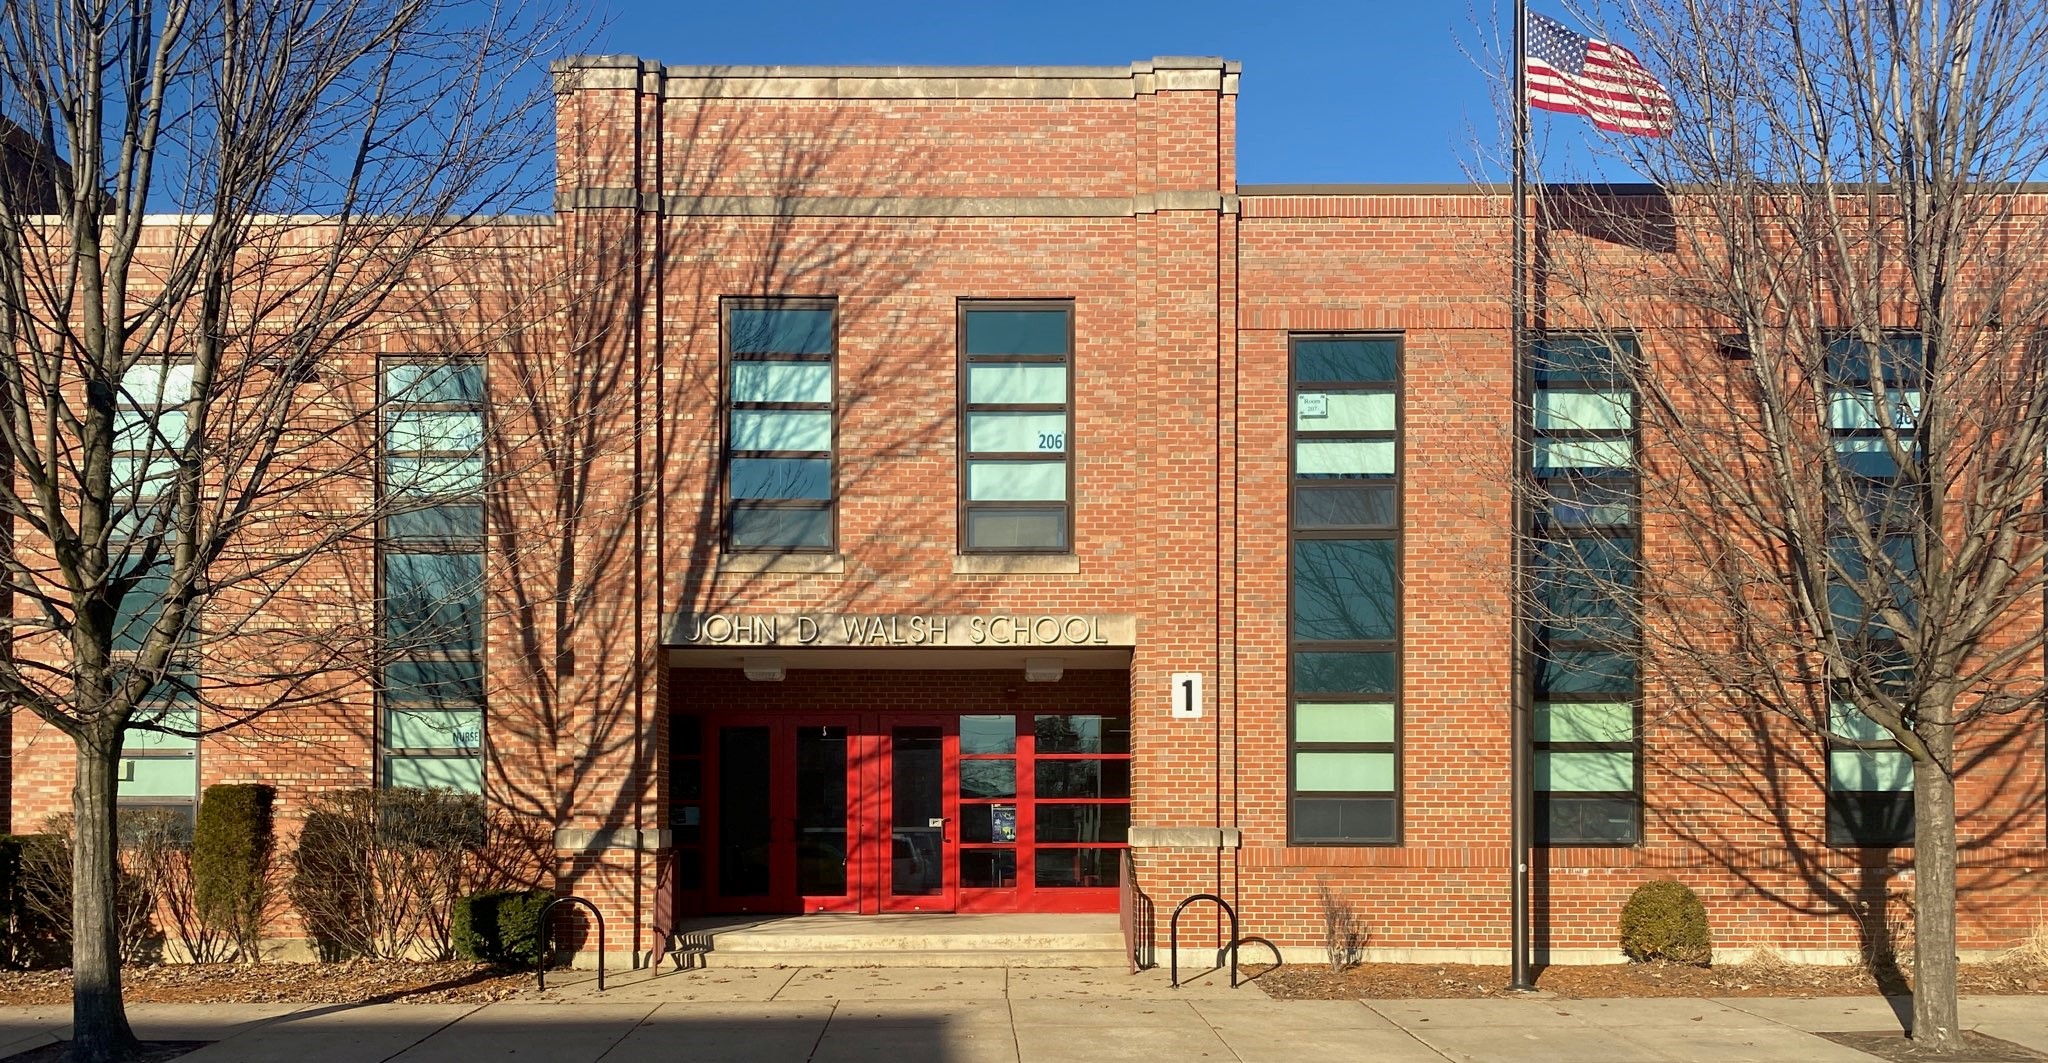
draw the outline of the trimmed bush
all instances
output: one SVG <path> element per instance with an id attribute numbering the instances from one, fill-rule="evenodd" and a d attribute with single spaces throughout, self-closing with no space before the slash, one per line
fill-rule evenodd
<path id="1" fill-rule="evenodd" d="M 369 845 L 348 808 L 335 799 L 311 812 L 304 821 L 291 857 L 290 896 L 321 959 L 329 962 L 372 954 L 368 915 L 368 881 L 371 871 Z"/>
<path id="2" fill-rule="evenodd" d="M 206 787 L 198 809 L 191 851 L 194 903 L 201 921 L 232 939 L 243 959 L 254 961 L 270 893 L 270 871 L 273 842 L 272 811 L 275 790 L 263 784 L 220 784 Z"/>
<path id="3" fill-rule="evenodd" d="M 1636 889 L 1622 911 L 1620 923 L 1620 946 L 1631 961 L 1642 962 L 1657 960 L 1704 967 L 1712 963 L 1712 946 L 1706 914 L 1698 896 L 1688 887 L 1671 879 L 1646 883 Z"/>
<path id="4" fill-rule="evenodd" d="M 486 962 L 524 967 L 538 967 L 543 941 L 543 929 L 540 925 L 541 910 L 554 898 L 547 890 L 491 890 L 470 895 L 457 900 L 453 910 L 453 936 L 457 953 L 464 958 Z"/>

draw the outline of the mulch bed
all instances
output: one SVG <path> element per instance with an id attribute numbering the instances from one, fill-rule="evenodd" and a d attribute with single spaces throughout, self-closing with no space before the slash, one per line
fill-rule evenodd
<path id="1" fill-rule="evenodd" d="M 2048 1055 L 2015 1043 L 1974 1031 L 1963 1031 L 1964 1047 L 1955 1052 L 1937 1052 L 1919 1047 L 1902 1034 L 1886 1032 L 1821 1033 L 1819 1036 L 1892 1063 L 1935 1063 L 1940 1060 L 1958 1063 L 2035 1063 L 2048 1060 Z"/>
<path id="2" fill-rule="evenodd" d="M 328 964 L 301 963 L 168 965 L 129 968 L 123 971 L 124 1000 L 129 1003 L 277 1003 L 344 1004 L 397 1002 L 416 1003 L 481 1003 L 504 999 L 535 984 L 533 974 L 467 962 L 423 963 L 352 961 Z M 71 982 L 69 970 L 0 972 L 0 1006 L 57 1006 L 71 1003 Z"/>
<path id="3" fill-rule="evenodd" d="M 1542 967 L 1536 973 L 1536 988 L 1564 998 L 1714 996 L 1725 997 L 1796 997 L 1908 992 L 1903 976 L 1880 978 L 1860 967 L 1771 964 L 1731 964 L 1708 968 L 1652 963 Z M 1367 964 L 1334 975 L 1324 967 L 1297 965 L 1274 968 L 1244 968 L 1269 995 L 1282 999 L 1476 998 L 1502 995 L 1509 976 L 1506 966 L 1451 964 Z M 1963 965 L 1958 986 L 1964 994 L 2003 995 L 2048 992 L 2048 968 L 2008 963 Z"/>

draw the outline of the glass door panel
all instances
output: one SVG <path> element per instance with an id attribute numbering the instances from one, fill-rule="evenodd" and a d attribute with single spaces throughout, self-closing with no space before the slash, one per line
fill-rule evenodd
<path id="1" fill-rule="evenodd" d="M 849 830 L 848 725 L 799 723 L 794 729 L 796 860 L 795 864 L 796 892 L 804 898 L 805 911 L 831 906 L 829 900 L 849 897 L 851 841 Z"/>
<path id="2" fill-rule="evenodd" d="M 888 725 L 888 832 L 890 857 L 886 870 L 888 889 L 884 909 L 902 911 L 950 911 L 954 832 L 948 805 L 946 728 L 939 724 L 893 724 Z"/>
<path id="3" fill-rule="evenodd" d="M 771 727 L 763 725 L 719 726 L 717 736 L 718 813 L 716 823 L 717 891 L 723 901 L 740 903 L 742 910 L 767 910 L 773 891 L 774 839 L 772 805 Z"/>

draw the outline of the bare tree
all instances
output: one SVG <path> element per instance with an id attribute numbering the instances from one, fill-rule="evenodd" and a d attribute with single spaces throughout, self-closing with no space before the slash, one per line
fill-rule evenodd
<path id="1" fill-rule="evenodd" d="M 1786 831 L 1789 849 L 1911 843 L 1914 875 L 1914 1041 L 1939 1050 L 1960 1046 L 1956 999 L 1959 772 L 1992 807 L 1969 810 L 1970 848 L 1989 847 L 2018 824 L 1997 806 L 2017 801 L 2040 813 L 2037 768 L 2011 775 L 2012 735 L 2042 719 L 2043 454 L 2048 445 L 2048 372 L 2039 331 L 2048 309 L 2048 197 L 2026 183 L 2048 172 L 2048 9 L 2020 0 L 1871 5 L 1850 0 L 1632 0 L 1620 6 L 1615 36 L 1632 41 L 1680 102 L 1677 129 L 1668 139 L 1612 138 L 1593 150 L 1651 180 L 1645 189 L 1539 184 L 1536 327 L 1584 336 L 1598 366 L 1574 370 L 1608 401 L 1530 410 L 1540 435 L 1545 418 L 1637 421 L 1642 565 L 1603 550 L 1545 548 L 1590 503 L 1555 490 L 1569 478 L 1539 476 L 1529 485 L 1539 583 L 1569 570 L 1572 594 L 1535 594 L 1536 630 L 1573 629 L 1639 647 L 1648 700 L 1681 726 L 1736 739 L 1749 768 L 1828 757 L 1828 839 L 1809 828 Z"/>
<path id="2" fill-rule="evenodd" d="M 436 283 L 463 256 L 499 254 L 522 230 L 489 222 L 549 188 L 546 86 L 534 60 L 563 46 L 565 25 L 519 8 L 432 0 L 138 0 L 78 3 L 27 0 L 0 15 L 0 115 L 8 124 L 9 172 L 0 189 L 0 451 L 10 466 L 0 498 L 11 531 L 0 544 L 0 592 L 12 596 L 9 649 L 0 662 L 0 696 L 69 737 L 75 746 L 74 1059 L 119 1060 L 136 1047 L 122 1008 L 114 906 L 116 770 L 126 730 L 205 733 L 329 698 L 376 633 L 375 615 L 334 577 L 386 509 L 432 491 L 380 492 L 376 455 L 383 430 L 375 355 L 412 349 L 396 321 L 467 316 L 466 352 L 437 330 L 433 354 L 475 353 L 507 322 L 506 296 Z"/>

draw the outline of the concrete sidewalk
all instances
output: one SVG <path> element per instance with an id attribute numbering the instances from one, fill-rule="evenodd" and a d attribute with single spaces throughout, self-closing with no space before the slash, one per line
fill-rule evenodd
<path id="1" fill-rule="evenodd" d="M 488 1060 L 532 1060 L 550 1063 L 850 1063 L 1099 1063 L 1120 1060 L 1279 1063 L 1333 1059 L 1396 1063 L 1669 1063 L 1868 1063 L 1873 1058 L 1815 1036 L 1814 1031 L 1899 1030 L 1903 1003 L 1880 998 L 1746 999 L 1274 1001 L 1252 985 L 1233 991 L 1213 977 L 1175 991 L 1158 971 L 1134 977 L 1093 969 L 817 969 L 802 968 L 623 974 L 598 995 L 587 972 L 575 972 L 545 995 L 485 1005 L 134 1005 L 129 1011 L 139 1036 L 218 1042 L 184 1058 L 191 1063 L 476 1063 Z M 2048 1053 L 2048 997 L 1988 997 L 1965 1000 L 1967 1026 Z M 65 1009 L 0 1009 L 0 1057 L 68 1035 Z"/>

